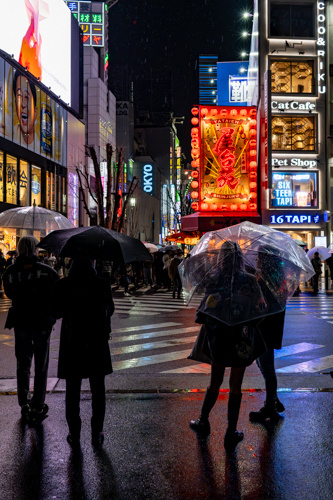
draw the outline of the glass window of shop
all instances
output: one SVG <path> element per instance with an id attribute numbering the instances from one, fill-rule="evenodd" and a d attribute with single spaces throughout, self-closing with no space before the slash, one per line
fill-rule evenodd
<path id="1" fill-rule="evenodd" d="M 292 3 L 270 2 L 270 37 L 282 37 L 311 38 L 315 38 L 315 20 L 314 3 L 294 4 Z"/>
<path id="2" fill-rule="evenodd" d="M 41 172 L 41 168 L 33 165 L 31 167 L 31 205 L 36 204 L 36 206 L 41 206 L 41 189 L 42 183 Z"/>
<path id="3" fill-rule="evenodd" d="M 19 183 L 19 202 L 20 206 L 28 206 L 29 202 L 28 198 L 30 191 L 30 184 L 29 165 L 28 163 L 22 160 L 20 160 Z"/>
<path id="4" fill-rule="evenodd" d="M 279 115 L 277 116 L 272 116 L 272 150 L 275 151 L 285 150 L 294 151 L 316 151 L 316 117 L 314 116 L 307 117 L 303 116 L 283 116 Z"/>
<path id="5" fill-rule="evenodd" d="M 6 154 L 6 203 L 17 205 L 17 191 L 18 193 L 17 184 L 17 158 Z"/>
<path id="6" fill-rule="evenodd" d="M 314 94 L 315 90 L 314 69 L 314 60 L 291 61 L 275 59 L 271 59 L 270 67 L 271 71 L 271 93 L 296 94 Z"/>
<path id="7" fill-rule="evenodd" d="M 317 172 L 308 172 L 304 173 L 298 172 L 283 172 L 275 173 L 272 174 L 271 207 L 278 207 L 313 208 L 317 208 Z"/>
<path id="8" fill-rule="evenodd" d="M 4 164 L 4 153 L 0 151 L 0 202 L 3 202 L 4 200 L 4 184 L 3 180 Z"/>

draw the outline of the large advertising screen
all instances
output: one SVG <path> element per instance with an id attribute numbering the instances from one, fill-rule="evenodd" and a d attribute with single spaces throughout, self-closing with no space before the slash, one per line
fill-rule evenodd
<path id="1" fill-rule="evenodd" d="M 25 68 L 48 87 L 66 103 L 71 104 L 71 13 L 63 0 L 12 0 L 0 2 L 0 17 L 1 21 L 0 40 L 0 48 L 9 54 Z"/>
<path id="2" fill-rule="evenodd" d="M 303 173 L 293 171 L 295 172 L 281 172 L 272 174 L 271 207 L 287 208 L 291 207 L 300 208 L 317 208 L 317 172 L 309 172 Z"/>
<path id="3" fill-rule="evenodd" d="M 79 1 L 65 0 L 68 7 L 71 11 L 73 15 L 78 21 L 83 33 L 82 38 L 83 45 L 90 45 L 100 47 L 104 47 L 104 2 Z"/>
<path id="4" fill-rule="evenodd" d="M 11 141 L 36 153 L 51 159 L 61 165 L 66 165 L 66 157 L 67 111 L 53 100 L 27 77 L 26 73 L 15 69 L 12 65 L 0 57 L 0 135 Z"/>
<path id="5" fill-rule="evenodd" d="M 192 109 L 193 118 L 192 139 L 191 144 L 192 166 L 196 169 L 191 173 L 194 179 L 191 183 L 192 208 L 195 210 L 220 212 L 251 211 L 255 212 L 257 208 L 257 132 L 256 109 L 248 107 L 206 107 L 200 106 Z"/>

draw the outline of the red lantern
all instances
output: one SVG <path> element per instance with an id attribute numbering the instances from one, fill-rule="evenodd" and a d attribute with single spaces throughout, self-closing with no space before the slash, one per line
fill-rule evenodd
<path id="1" fill-rule="evenodd" d="M 255 161 L 251 161 L 250 164 L 250 170 L 258 169 L 257 168 L 257 162 Z"/>
<path id="2" fill-rule="evenodd" d="M 197 128 L 192 128 L 191 132 L 191 136 L 198 136 L 199 132 L 199 129 Z"/>
<path id="3" fill-rule="evenodd" d="M 199 206 L 197 202 L 192 202 L 191 206 L 194 210 L 198 210 Z"/>
<path id="4" fill-rule="evenodd" d="M 251 203 L 249 207 L 251 211 L 252 210 L 256 210 L 257 208 L 257 204 L 253 203 Z"/>
<path id="5" fill-rule="evenodd" d="M 255 108 L 252 108 L 250 111 L 250 117 L 252 118 L 256 118 L 256 115 L 257 113 Z"/>
<path id="6" fill-rule="evenodd" d="M 208 109 L 206 108 L 202 108 L 201 111 L 201 115 L 204 116 L 208 114 Z"/>
<path id="7" fill-rule="evenodd" d="M 196 116 L 197 114 L 198 116 L 199 110 L 199 109 L 195 107 L 194 106 L 191 110 L 192 115 Z"/>
<path id="8" fill-rule="evenodd" d="M 213 211 L 217 210 L 217 204 L 213 203 L 211 206 L 211 207 Z"/>
<path id="9" fill-rule="evenodd" d="M 257 144 L 257 143 L 256 139 L 252 139 L 249 141 L 249 145 L 251 149 L 252 149 L 256 148 Z"/>
<path id="10" fill-rule="evenodd" d="M 243 203 L 240 205 L 240 209 L 242 210 L 246 210 L 247 208 L 247 204 Z"/>
<path id="11" fill-rule="evenodd" d="M 222 204 L 221 207 L 222 210 L 227 210 L 228 209 L 228 205 L 226 204 Z"/>
<path id="12" fill-rule="evenodd" d="M 226 116 L 227 114 L 227 110 L 224 108 L 223 108 L 220 113 L 222 117 L 223 116 Z"/>
<path id="13" fill-rule="evenodd" d="M 208 208 L 208 203 L 204 202 L 202 203 L 201 204 L 201 209 L 203 210 L 207 210 Z"/>
<path id="14" fill-rule="evenodd" d="M 215 108 L 211 110 L 211 114 L 212 116 L 216 116 L 217 115 L 217 111 Z"/>
<path id="15" fill-rule="evenodd" d="M 240 115 L 245 117 L 246 115 L 247 117 L 247 110 L 246 109 L 242 109 L 240 112 Z"/>
<path id="16" fill-rule="evenodd" d="M 233 211 L 236 211 L 238 209 L 238 205 L 234 203 L 230 205 L 230 209 Z"/>
<path id="17" fill-rule="evenodd" d="M 254 137 L 258 134 L 257 133 L 256 129 L 251 129 L 249 132 L 250 137 Z"/>
<path id="18" fill-rule="evenodd" d="M 192 178 L 196 178 L 195 179 L 199 177 L 199 172 L 195 170 L 191 172 Z"/>
<path id="19" fill-rule="evenodd" d="M 191 154 L 193 158 L 194 156 L 194 158 L 198 156 L 199 154 L 199 149 L 195 148 L 191 150 Z"/>
<path id="20" fill-rule="evenodd" d="M 251 192 L 251 199 L 256 199 L 257 197 L 257 193 L 255 192 Z"/>
<path id="21" fill-rule="evenodd" d="M 237 114 L 237 110 L 236 109 L 232 109 L 230 112 L 231 117 L 232 116 L 236 116 Z"/>
<path id="22" fill-rule="evenodd" d="M 251 190 L 254 189 L 252 190 L 256 189 L 257 185 L 257 183 L 255 182 L 250 182 L 250 184 L 249 185 Z"/>
<path id="23" fill-rule="evenodd" d="M 251 119 L 249 123 L 250 127 L 250 129 L 256 129 L 257 125 L 257 121 L 255 119 Z"/>
<path id="24" fill-rule="evenodd" d="M 191 188 L 196 189 L 197 189 L 199 185 L 198 181 L 195 180 L 191 182 Z"/>
<path id="25" fill-rule="evenodd" d="M 192 125 L 196 126 L 197 124 L 198 126 L 199 121 L 200 120 L 196 117 L 193 117 L 191 120 Z"/>
<path id="26" fill-rule="evenodd" d="M 250 179 L 255 180 L 257 177 L 257 173 L 255 172 L 250 172 Z"/>
<path id="27" fill-rule="evenodd" d="M 255 157 L 257 153 L 256 150 L 250 150 L 250 153 L 249 153 L 251 157 Z"/>
<path id="28" fill-rule="evenodd" d="M 199 166 L 199 160 L 194 160 L 192 161 L 191 162 L 191 166 L 194 168 L 198 168 Z"/>
<path id="29" fill-rule="evenodd" d="M 191 194 L 191 198 L 193 199 L 197 199 L 199 195 L 197 191 L 193 191 Z"/>
<path id="30" fill-rule="evenodd" d="M 199 146 L 199 139 L 197 138 L 193 138 L 191 142 L 191 147 L 194 148 L 198 148 Z"/>

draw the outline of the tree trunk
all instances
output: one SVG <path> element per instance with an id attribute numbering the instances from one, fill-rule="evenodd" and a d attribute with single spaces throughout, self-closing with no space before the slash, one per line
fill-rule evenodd
<path id="1" fill-rule="evenodd" d="M 104 213 L 103 192 L 103 188 L 101 178 L 100 166 L 98 162 L 96 153 L 94 147 L 89 146 L 88 149 L 90 153 L 91 158 L 93 162 L 95 176 L 96 182 L 96 194 L 98 209 L 98 224 L 103 227 L 105 226 Z"/>
<path id="2" fill-rule="evenodd" d="M 109 144 L 107 144 L 107 182 L 106 203 L 106 208 L 105 227 L 111 229 L 111 213 L 112 197 L 111 199 L 112 193 L 112 187 L 111 168 L 111 164 L 112 160 L 113 152 L 112 146 Z"/>
<path id="3" fill-rule="evenodd" d="M 123 148 L 120 148 L 118 160 L 117 171 L 116 181 L 115 188 L 115 200 L 111 229 L 118 231 L 117 222 L 117 216 L 121 201 L 121 196 L 119 193 L 119 187 L 121 178 L 121 174 L 123 169 Z"/>

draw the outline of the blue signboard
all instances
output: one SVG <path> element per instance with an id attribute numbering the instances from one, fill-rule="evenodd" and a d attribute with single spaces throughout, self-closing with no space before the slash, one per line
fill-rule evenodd
<path id="1" fill-rule="evenodd" d="M 248 98 L 248 82 L 247 77 L 248 65 L 248 61 L 244 62 L 217 62 L 217 106 L 246 106 Z"/>

